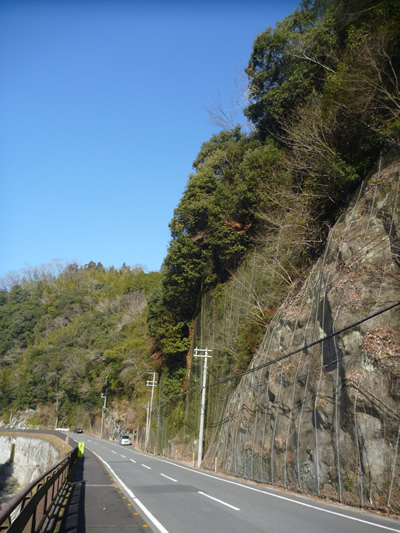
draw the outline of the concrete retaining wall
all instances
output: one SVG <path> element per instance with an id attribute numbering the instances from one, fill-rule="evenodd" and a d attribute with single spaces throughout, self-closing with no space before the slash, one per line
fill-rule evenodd
<path id="1" fill-rule="evenodd" d="M 16 444 L 15 449 L 14 461 L 12 471 L 12 476 L 17 480 L 20 487 L 24 487 L 60 460 L 60 454 L 56 447 L 50 442 L 41 438 L 24 437 L 0 436 L 0 464 L 4 464 L 10 459 L 13 441 Z"/>

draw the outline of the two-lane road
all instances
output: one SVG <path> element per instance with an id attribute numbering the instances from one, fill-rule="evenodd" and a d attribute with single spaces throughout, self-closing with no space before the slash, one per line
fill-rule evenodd
<path id="1" fill-rule="evenodd" d="M 84 441 L 86 446 L 99 457 L 119 480 L 121 486 L 128 496 L 152 524 L 154 531 L 174 533 L 186 533 L 190 529 L 191 533 L 217 532 L 241 533 L 245 531 L 250 533 L 336 533 L 340 532 L 353 533 L 383 533 L 389 531 L 400 533 L 400 522 L 373 514 L 342 506 L 327 504 L 310 498 L 270 489 L 262 489 L 256 484 L 240 482 L 233 479 L 209 473 L 158 457 L 148 455 L 138 451 L 133 446 L 124 447 L 112 442 L 105 441 L 86 435 L 74 436 L 75 441 Z"/>

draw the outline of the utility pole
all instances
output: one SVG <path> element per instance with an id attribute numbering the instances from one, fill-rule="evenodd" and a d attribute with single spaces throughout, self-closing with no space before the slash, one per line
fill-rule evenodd
<path id="1" fill-rule="evenodd" d="M 103 438 L 104 420 L 106 407 L 107 397 L 107 392 L 101 394 L 101 398 L 104 398 L 104 403 L 102 408 L 102 412 L 101 429 L 101 438 Z"/>
<path id="2" fill-rule="evenodd" d="M 57 429 L 59 420 L 59 399 L 62 397 L 63 393 L 62 391 L 56 393 L 56 416 L 55 429 Z"/>
<path id="3" fill-rule="evenodd" d="M 205 405 L 207 369 L 207 359 L 212 357 L 208 353 L 212 351 L 207 349 L 209 348 L 201 349 L 195 348 L 194 357 L 200 357 L 204 359 L 203 366 L 202 394 L 201 397 L 200 423 L 199 433 L 198 454 L 198 467 L 200 467 L 202 459 L 204 432 Z"/>
<path id="4" fill-rule="evenodd" d="M 104 422 L 106 408 L 107 398 L 107 383 L 109 374 L 108 373 L 105 379 L 105 392 L 103 393 L 101 393 L 101 399 L 102 397 L 104 399 L 104 403 L 102 409 L 101 431 L 101 438 L 103 438 Z"/>
<path id="5" fill-rule="evenodd" d="M 153 403 L 154 387 L 158 386 L 157 385 L 155 378 L 157 374 L 156 372 L 149 372 L 147 373 L 152 374 L 152 380 L 147 380 L 146 385 L 147 386 L 151 387 L 151 395 L 150 406 L 148 409 L 147 425 L 146 430 L 146 441 L 145 446 L 147 451 L 150 436 L 151 422 L 151 415 Z"/>
<path id="6" fill-rule="evenodd" d="M 147 450 L 148 439 L 149 427 L 149 414 L 150 410 L 149 403 L 148 401 L 145 407 L 146 411 L 146 422 L 145 441 L 145 450 Z"/>
<path id="7" fill-rule="evenodd" d="M 59 399 L 57 394 L 56 399 L 56 418 L 55 429 L 57 429 L 58 425 L 58 421 L 59 417 L 58 413 L 58 409 Z"/>

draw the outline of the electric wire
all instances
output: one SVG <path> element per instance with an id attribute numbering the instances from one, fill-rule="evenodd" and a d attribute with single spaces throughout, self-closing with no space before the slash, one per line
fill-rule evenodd
<path id="1" fill-rule="evenodd" d="M 400 301 L 383 309 L 328 335 L 314 342 L 306 344 L 300 348 L 257 366 L 229 376 L 220 380 L 209 383 L 206 387 L 207 389 L 216 386 L 226 384 L 235 380 L 239 379 L 245 375 L 252 373 L 279 362 L 292 356 L 298 353 L 306 351 L 310 348 L 355 327 L 368 320 L 400 305 Z M 345 261 L 338 263 L 342 266 L 341 271 L 337 271 L 330 277 L 330 283 L 324 286 L 325 291 L 348 273 L 342 271 L 348 265 L 358 259 L 362 265 L 362 258 L 368 255 L 369 260 L 382 252 L 386 249 L 392 248 L 393 242 L 388 244 L 387 237 L 382 238 L 377 242 L 380 236 L 378 235 L 351 254 Z M 202 386 L 196 386 L 178 395 L 169 398 L 162 402 L 165 406 L 172 401 L 176 401 L 189 394 L 195 395 L 201 391 Z M 216 427 L 224 424 L 232 417 L 228 416 L 219 422 L 209 425 L 209 427 Z M 321 277 L 313 285 L 309 285 L 306 292 L 312 291 L 316 285 L 321 283 Z M 221 403 L 226 401 L 229 396 L 229 392 L 222 398 L 218 397 Z M 336 362 L 340 362 L 339 359 L 335 361 L 330 361 L 330 365 Z M 394 242 L 398 242 L 399 238 L 395 237 Z M 366 253 L 362 252 L 366 249 Z M 336 267 L 332 267 L 331 270 Z M 371 256 L 372 251 L 374 252 Z"/>
<path id="2" fill-rule="evenodd" d="M 329 339 L 341 334 L 346 331 L 355 327 L 400 305 L 400 300 L 399 302 L 378 311 L 366 317 L 327 335 L 321 339 L 307 344 L 297 349 L 260 365 L 251 368 L 218 381 L 208 384 L 207 387 L 213 387 L 242 377 L 272 365 L 288 358 L 301 352 L 306 351 L 312 347 L 322 343 Z M 331 366 L 331 361 L 330 363 L 325 366 Z"/>
<path id="3" fill-rule="evenodd" d="M 207 389 L 231 382 L 231 381 L 239 379 L 244 376 L 258 371 L 265 368 L 273 365 L 291 357 L 301 352 L 305 352 L 311 348 L 343 333 L 365 322 L 399 306 L 400 306 L 400 301 L 399 301 L 372 314 L 327 335 L 322 338 L 310 343 L 308 343 L 296 349 L 264 363 L 229 376 L 220 380 L 209 383 L 204 387 Z M 161 401 L 162 406 L 168 405 L 173 400 L 180 400 L 189 394 L 193 394 L 201 391 L 203 387 L 201 384 L 192 388 L 179 394 Z M 323 365 L 324 368 L 340 361 L 340 358 Z M 161 413 L 161 409 L 154 408 L 152 413 Z"/>

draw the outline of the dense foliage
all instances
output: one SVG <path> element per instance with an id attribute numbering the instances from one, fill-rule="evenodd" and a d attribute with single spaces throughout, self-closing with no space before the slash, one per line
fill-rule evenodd
<path id="1" fill-rule="evenodd" d="M 159 284 L 159 272 L 146 273 L 140 268 L 106 269 L 92 262 L 84 267 L 69 264 L 58 276 L 25 278 L 9 290 L 1 292 L 0 323 L 0 410 L 13 409 L 23 409 L 59 402 L 63 419 L 73 422 L 76 417 L 74 406 L 81 405 L 86 411 L 96 413 L 102 402 L 100 395 L 106 388 L 111 399 L 122 400 L 127 398 L 131 401 L 143 391 L 150 344 L 146 324 L 147 297 Z"/>
<path id="2" fill-rule="evenodd" d="M 196 159 L 184 193 L 170 224 L 172 238 L 165 262 L 161 290 L 150 304 L 149 325 L 154 342 L 154 350 L 163 355 L 168 365 L 183 364 L 190 345 L 191 323 L 198 313 L 204 294 L 230 278 L 232 273 L 260 240 L 265 244 L 283 236 L 286 242 L 282 256 L 275 258 L 289 289 L 295 278 L 301 277 L 312 259 L 320 253 L 328 230 L 352 192 L 383 150 L 400 145 L 400 96 L 397 74 L 400 70 L 400 5 L 390 0 L 377 3 L 371 0 L 307 0 L 282 22 L 257 36 L 246 72 L 249 79 L 249 103 L 244 113 L 254 126 L 254 131 L 246 136 L 238 127 L 215 135 L 203 145 Z"/>
<path id="3" fill-rule="evenodd" d="M 197 315 L 203 294 L 220 283 L 225 283 L 252 247 L 264 223 L 258 214 L 261 207 L 271 207 L 272 203 L 265 194 L 261 183 L 269 176 L 270 182 L 276 181 L 276 187 L 285 180 L 284 172 L 280 177 L 280 153 L 274 142 L 261 143 L 255 136 L 249 138 L 236 128 L 231 132 L 224 131 L 205 142 L 194 164 L 195 172 L 189 178 L 186 189 L 170 224 L 172 239 L 164 264 L 162 283 L 162 289 L 150 303 L 149 327 L 156 346 L 166 357 L 183 358 L 189 347 L 189 329 L 193 318 Z"/>

